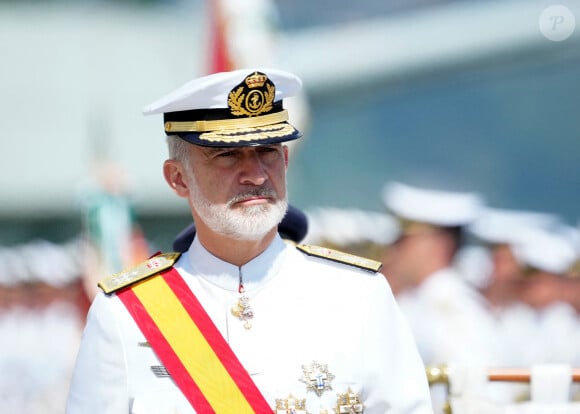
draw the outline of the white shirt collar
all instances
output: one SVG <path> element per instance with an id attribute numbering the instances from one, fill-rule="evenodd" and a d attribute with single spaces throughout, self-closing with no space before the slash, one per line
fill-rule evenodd
<path id="1" fill-rule="evenodd" d="M 185 260 L 180 261 L 188 272 L 194 275 L 198 275 L 211 283 L 231 291 L 237 291 L 239 286 L 239 267 L 218 258 L 208 251 L 200 242 L 196 236 L 190 248 L 184 255 Z M 276 237 L 264 252 L 241 267 L 244 286 L 246 291 L 250 291 L 258 285 L 268 280 L 278 273 L 286 255 L 284 254 L 288 246 L 277 234 Z"/>

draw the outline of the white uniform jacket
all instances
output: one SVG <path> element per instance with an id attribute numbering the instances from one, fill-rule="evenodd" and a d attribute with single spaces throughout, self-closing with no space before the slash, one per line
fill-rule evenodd
<path id="1" fill-rule="evenodd" d="M 277 399 L 285 400 L 291 397 L 306 400 L 306 412 L 310 414 L 335 413 L 338 394 L 349 392 L 356 393 L 364 406 L 364 413 L 432 414 L 424 367 L 410 331 L 397 306 L 385 278 L 379 274 L 305 254 L 277 238 L 267 250 L 240 269 L 213 256 L 196 239 L 188 251 L 174 265 L 196 296 L 275 412 Z M 143 346 L 145 338 L 118 297 L 99 293 L 91 307 L 78 355 L 67 405 L 67 414 L 117 414 L 128 413 L 183 414 L 195 412 L 170 377 L 157 377 L 151 368 L 161 365 L 151 347 Z M 240 270 L 254 315 L 251 329 L 245 329 L 242 322 L 231 313 L 232 306 L 237 302 Z M 325 367 L 330 381 L 329 388 L 319 396 L 305 384 L 308 368 L 314 365 Z"/>
<path id="2" fill-rule="evenodd" d="M 415 337 L 422 358 L 426 364 L 431 365 L 455 363 L 464 366 L 502 366 L 506 362 L 503 358 L 496 323 L 484 299 L 475 289 L 470 287 L 458 272 L 452 268 L 446 268 L 433 273 L 418 287 L 403 292 L 397 296 L 397 301 L 402 312 L 407 319 Z"/>

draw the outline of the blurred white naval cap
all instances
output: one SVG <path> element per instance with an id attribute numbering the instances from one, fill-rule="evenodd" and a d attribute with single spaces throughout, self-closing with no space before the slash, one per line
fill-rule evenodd
<path id="1" fill-rule="evenodd" d="M 23 244 L 8 248 L 0 248 L 0 259 L 4 265 L 3 270 L 0 274 L 0 286 L 14 286 L 31 283 L 42 283 L 57 287 L 62 287 L 82 277 L 82 270 L 78 250 L 78 241 L 73 241 L 63 244 L 58 244 L 44 240 L 34 240 Z"/>
<path id="2" fill-rule="evenodd" d="M 483 200 L 478 194 L 471 192 L 457 192 L 420 188 L 398 182 L 389 182 L 383 187 L 382 198 L 387 208 L 391 213 L 404 220 L 412 221 L 444 227 L 459 227 L 464 226 L 471 222 L 477 217 L 483 206 Z"/>
<path id="3" fill-rule="evenodd" d="M 562 228 L 562 233 L 572 244 L 575 248 L 577 252 L 579 261 L 580 259 L 580 222 L 577 226 L 563 225 Z"/>
<path id="4" fill-rule="evenodd" d="M 302 81 L 294 74 L 277 69 L 259 68 L 252 68 L 212 74 L 194 79 L 147 106 L 142 110 L 145 115 L 164 114 L 164 128 L 167 135 L 176 135 L 193 144 L 205 146 L 243 146 L 278 143 L 300 138 L 301 133 L 288 122 L 289 118 L 288 112 L 283 106 L 283 99 L 297 95 L 302 86 Z"/>
<path id="5" fill-rule="evenodd" d="M 56 287 L 63 287 L 81 278 L 82 273 L 81 266 L 78 260 L 79 254 L 79 246 L 77 241 L 72 241 L 67 243 L 59 244 L 39 239 L 30 242 L 22 246 L 19 253 L 27 265 L 29 272 L 27 282 L 35 282 L 44 283 Z"/>
<path id="6" fill-rule="evenodd" d="M 553 274 L 566 275 L 571 269 L 578 257 L 575 247 L 569 238 L 560 231 L 551 231 L 541 228 L 533 228 L 529 227 L 522 235 L 523 237 L 513 245 L 514 254 L 517 260 L 523 265 Z"/>
<path id="7" fill-rule="evenodd" d="M 393 217 L 385 213 L 353 208 L 317 207 L 306 211 L 309 227 L 304 243 L 311 244 L 320 244 L 325 241 L 340 245 L 363 242 L 370 242 L 383 245 L 393 242 L 396 238 L 398 230 L 398 225 Z"/>
<path id="8" fill-rule="evenodd" d="M 526 237 L 530 228 L 550 229 L 559 225 L 560 219 L 555 215 L 548 213 L 523 210 L 493 208 L 491 207 L 484 207 L 478 217 L 467 227 L 467 231 L 485 243 L 494 244 L 511 244 L 516 243 Z"/>

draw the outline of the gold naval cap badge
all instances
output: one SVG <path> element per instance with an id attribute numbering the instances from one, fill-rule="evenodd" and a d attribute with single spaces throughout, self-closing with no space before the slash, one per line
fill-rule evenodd
<path id="1" fill-rule="evenodd" d="M 228 96 L 228 106 L 232 114 L 236 116 L 243 116 L 250 117 L 272 112 L 275 95 L 275 85 L 268 79 L 267 75 L 260 72 L 255 72 L 248 76 L 238 85 L 231 90 Z"/>

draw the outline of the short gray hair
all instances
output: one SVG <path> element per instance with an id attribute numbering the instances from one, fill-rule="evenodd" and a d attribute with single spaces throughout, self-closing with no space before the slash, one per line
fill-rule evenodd
<path id="1" fill-rule="evenodd" d="M 168 135 L 166 141 L 167 141 L 169 158 L 179 161 L 184 165 L 188 165 L 189 155 L 189 145 L 192 145 L 176 135 Z"/>

